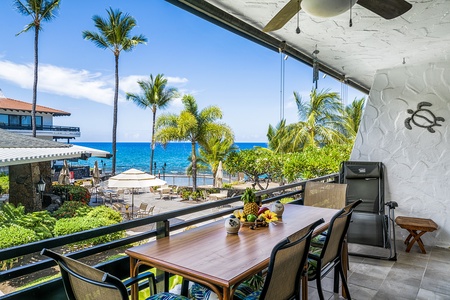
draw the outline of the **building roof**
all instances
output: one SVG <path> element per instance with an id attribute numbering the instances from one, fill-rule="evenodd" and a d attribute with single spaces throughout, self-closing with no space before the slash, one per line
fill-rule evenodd
<path id="1" fill-rule="evenodd" d="M 27 136 L 13 133 L 0 129 L 0 167 L 13 165 L 17 165 L 29 163 L 56 160 L 75 158 L 87 158 L 91 156 L 109 158 L 112 156 L 109 152 L 101 150 L 85 147 L 70 144 L 66 144 Z"/>
<path id="2" fill-rule="evenodd" d="M 30 112 L 31 114 L 32 108 L 32 104 L 30 103 L 25 102 L 13 99 L 2 97 L 0 97 L 0 109 L 15 111 Z M 39 105 L 36 105 L 36 112 L 41 113 L 45 113 L 50 114 L 54 116 L 69 116 L 72 114 L 71 113 L 60 110 L 55 109 Z"/>

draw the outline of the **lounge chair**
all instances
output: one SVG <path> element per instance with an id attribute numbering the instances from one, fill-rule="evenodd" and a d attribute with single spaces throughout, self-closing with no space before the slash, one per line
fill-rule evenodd
<path id="1" fill-rule="evenodd" d="M 348 184 L 346 202 L 349 203 L 360 199 L 364 202 L 355 209 L 348 232 L 348 243 L 384 248 L 389 250 L 389 254 L 383 255 L 374 255 L 372 249 L 365 249 L 360 246 L 358 252 L 350 252 L 350 254 L 358 256 L 396 260 L 397 254 L 395 241 L 394 218 L 394 210 L 398 205 L 395 201 L 390 201 L 385 203 L 384 192 L 384 165 L 380 162 L 345 161 L 341 164 L 340 177 L 340 182 Z M 387 214 L 385 207 L 387 207 Z"/>

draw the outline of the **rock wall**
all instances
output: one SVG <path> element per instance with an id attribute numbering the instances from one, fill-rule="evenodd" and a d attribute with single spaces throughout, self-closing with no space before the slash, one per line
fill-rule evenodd
<path id="1" fill-rule="evenodd" d="M 440 226 L 436 232 L 424 234 L 423 238 L 426 245 L 450 247 L 450 184 L 448 183 L 450 170 L 450 63 L 434 63 L 418 66 L 406 66 L 378 71 L 371 89 L 351 157 L 352 161 L 382 161 L 386 168 L 385 185 L 386 201 L 397 201 L 399 205 L 395 212 L 396 216 L 401 215 L 433 219 Z M 396 230 L 406 237 L 406 230 Z"/>
<path id="2" fill-rule="evenodd" d="M 46 182 L 46 192 L 51 191 L 51 166 L 50 161 L 46 162 L 43 162 L 9 166 L 9 178 L 10 182 L 9 191 L 9 202 L 17 206 L 20 202 L 25 208 L 26 212 L 30 212 L 42 210 L 42 202 L 39 193 L 37 193 L 37 185 L 42 175 L 42 179 Z"/>

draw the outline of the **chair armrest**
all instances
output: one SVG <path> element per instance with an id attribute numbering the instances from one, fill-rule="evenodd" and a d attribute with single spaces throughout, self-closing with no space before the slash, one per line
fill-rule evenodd
<path id="1" fill-rule="evenodd" d="M 391 209 L 396 209 L 394 208 L 398 207 L 398 203 L 394 201 L 388 201 L 390 202 L 386 202 L 385 205 L 389 207 Z"/>
<path id="2" fill-rule="evenodd" d="M 155 275 L 151 272 L 145 272 L 138 274 L 138 276 L 130 278 L 124 281 L 123 282 L 126 287 L 128 287 L 133 284 L 135 284 L 142 280 L 147 279 L 148 279 L 148 283 L 150 290 L 151 294 L 156 294 L 156 282 Z"/>

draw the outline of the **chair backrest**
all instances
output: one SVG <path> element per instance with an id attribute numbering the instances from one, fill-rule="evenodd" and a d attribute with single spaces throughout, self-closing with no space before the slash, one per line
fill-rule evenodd
<path id="1" fill-rule="evenodd" d="M 342 245 L 349 226 L 352 214 L 355 207 L 359 205 L 363 201 L 357 200 L 344 208 L 334 215 L 330 222 L 323 248 L 320 255 L 322 268 L 329 263 L 341 257 Z"/>
<path id="2" fill-rule="evenodd" d="M 148 205 L 148 203 L 142 202 L 140 205 L 139 210 L 144 211 L 147 209 Z"/>
<path id="3" fill-rule="evenodd" d="M 296 233 L 283 240 L 274 247 L 271 254 L 267 275 L 259 299 L 274 300 L 285 300 L 293 298 L 300 299 L 300 290 L 301 276 L 303 275 L 313 231 L 320 224 L 325 221 L 321 219 L 302 229 Z"/>
<path id="4" fill-rule="evenodd" d="M 351 203 L 359 199 L 363 200 L 363 204 L 358 207 L 355 211 L 379 214 L 384 214 L 384 165 L 380 162 L 347 161 L 346 161 L 341 164 L 340 177 L 340 182 L 348 184 L 347 195 L 347 203 Z"/>
<path id="5" fill-rule="evenodd" d="M 119 299 L 128 300 L 128 293 L 126 288 L 122 281 L 116 277 L 87 265 L 78 261 L 59 254 L 53 251 L 44 248 L 41 252 L 41 255 L 45 255 L 55 260 L 59 265 L 63 282 L 67 297 L 69 300 L 82 299 L 88 299 L 92 300 L 99 299 Z"/>
<path id="6" fill-rule="evenodd" d="M 346 204 L 346 194 L 347 184 L 340 184 L 308 181 L 306 184 L 303 199 L 303 204 L 306 206 L 313 206 L 318 207 L 338 209 L 342 209 Z"/>

